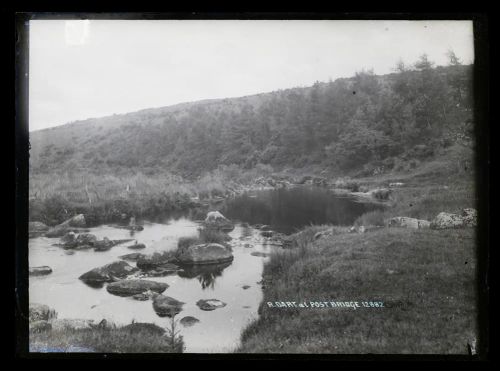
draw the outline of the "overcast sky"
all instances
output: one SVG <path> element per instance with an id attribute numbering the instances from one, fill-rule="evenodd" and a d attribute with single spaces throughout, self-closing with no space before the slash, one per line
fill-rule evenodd
<path id="1" fill-rule="evenodd" d="M 446 53 L 450 48 L 466 63 L 474 63 L 472 22 L 464 21 L 190 21 L 104 21 L 100 20 L 80 21 L 35 20 L 30 22 L 30 131 L 83 119 L 170 105 L 182 102 L 213 98 L 235 97 L 293 87 L 310 85 L 317 81 L 347 77 L 362 69 L 373 69 L 376 74 L 389 73 L 399 59 L 411 64 L 424 52 L 438 65 L 447 65 Z"/>

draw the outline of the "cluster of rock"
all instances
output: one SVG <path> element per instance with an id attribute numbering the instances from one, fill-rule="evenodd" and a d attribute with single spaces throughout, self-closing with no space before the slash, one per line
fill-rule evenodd
<path id="1" fill-rule="evenodd" d="M 444 212 L 439 213 L 432 221 L 408 217 L 393 217 L 386 220 L 384 224 L 388 227 L 394 227 L 414 229 L 433 229 L 437 230 L 448 229 L 472 227 L 477 226 L 477 210 L 470 208 L 464 208 L 460 214 L 456 214 Z M 371 229 L 382 227 L 368 226 L 353 226 L 349 231 L 354 232 L 363 233 Z"/>

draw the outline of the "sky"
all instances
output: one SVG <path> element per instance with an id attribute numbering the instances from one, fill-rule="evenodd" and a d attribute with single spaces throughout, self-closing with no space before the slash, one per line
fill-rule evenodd
<path id="1" fill-rule="evenodd" d="M 205 99 L 236 97 L 301 86 L 311 86 L 314 82 L 351 76 L 363 69 L 373 69 L 376 74 L 390 73 L 399 59 L 410 65 L 424 52 L 438 65 L 447 65 L 446 51 L 452 49 L 465 65 L 474 61 L 472 21 L 417 21 L 245 20 L 31 20 L 30 25 L 29 90 L 30 131 L 56 126 L 74 121 Z"/>

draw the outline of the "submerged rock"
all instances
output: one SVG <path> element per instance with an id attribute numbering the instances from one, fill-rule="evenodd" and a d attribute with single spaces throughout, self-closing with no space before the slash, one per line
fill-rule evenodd
<path id="1" fill-rule="evenodd" d="M 30 267 L 29 270 L 29 275 L 32 276 L 40 276 L 47 275 L 51 273 L 52 273 L 52 269 L 48 266 L 40 266 L 38 267 Z"/>
<path id="2" fill-rule="evenodd" d="M 161 317 L 171 317 L 181 312 L 182 308 L 185 303 L 177 300 L 173 298 L 159 294 L 154 296 L 153 301 L 153 308 L 157 315 Z"/>
<path id="3" fill-rule="evenodd" d="M 394 217 L 387 220 L 387 225 L 390 227 L 399 227 L 416 229 L 420 229 L 429 228 L 430 226 L 430 222 L 425 220 L 418 219 L 406 217 Z"/>
<path id="4" fill-rule="evenodd" d="M 190 327 L 199 322 L 200 322 L 197 318 L 190 316 L 186 316 L 181 319 L 180 322 L 184 327 Z"/>
<path id="5" fill-rule="evenodd" d="M 206 311 L 210 311 L 214 310 L 218 308 L 226 307 L 226 303 L 223 302 L 217 299 L 202 299 L 197 301 L 196 305 L 202 310 Z"/>
<path id="6" fill-rule="evenodd" d="M 182 247 L 177 250 L 176 257 L 179 262 L 183 264 L 215 264 L 227 262 L 233 260 L 233 255 L 230 247 L 215 243 L 207 243 L 205 244 L 200 244 Z"/>
<path id="7" fill-rule="evenodd" d="M 205 218 L 204 223 L 205 227 L 219 230 L 227 232 L 232 231 L 235 227 L 233 223 L 219 212 L 217 211 L 212 211 L 207 213 L 206 220 Z"/>
<path id="8" fill-rule="evenodd" d="M 153 291 L 160 294 L 166 290 L 170 286 L 165 283 L 147 280 L 140 280 L 132 279 L 130 280 L 123 280 L 116 282 L 111 283 L 107 285 L 107 291 L 111 294 L 119 296 L 132 296 L 138 294 L 143 293 L 149 290 Z"/>
<path id="9" fill-rule="evenodd" d="M 98 283 L 111 282 L 126 278 L 128 276 L 140 270 L 130 265 L 124 261 L 118 261 L 103 266 L 101 267 L 95 268 L 90 271 L 85 273 L 78 278 L 87 283 L 94 284 Z"/>

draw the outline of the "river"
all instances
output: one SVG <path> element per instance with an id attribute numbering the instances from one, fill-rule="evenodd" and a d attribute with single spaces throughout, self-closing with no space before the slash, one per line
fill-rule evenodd
<path id="1" fill-rule="evenodd" d="M 276 231 L 289 234 L 307 225 L 329 223 L 337 225 L 350 225 L 359 215 L 377 206 L 359 203 L 349 198 L 336 196 L 327 190 L 302 187 L 301 188 L 261 191 L 248 193 L 219 205 L 220 212 L 237 223 L 235 229 L 230 233 L 234 259 L 232 263 L 221 266 L 206 266 L 185 271 L 171 276 L 148 278 L 155 281 L 166 282 L 169 286 L 164 294 L 186 303 L 177 319 L 187 316 L 194 316 L 200 321 L 191 327 L 179 327 L 185 343 L 185 352 L 199 353 L 230 352 L 238 346 L 242 329 L 259 315 L 257 311 L 263 296 L 261 284 L 263 265 L 269 257 L 253 256 L 252 252 L 270 253 L 282 247 L 266 244 L 258 229 L 246 225 L 268 224 Z M 46 276 L 29 277 L 29 302 L 46 304 L 57 311 L 59 318 L 79 318 L 99 321 L 104 318 L 119 325 L 129 324 L 133 321 L 153 323 L 166 328 L 169 324 L 169 319 L 159 317 L 153 310 L 151 301 L 142 301 L 111 295 L 104 288 L 92 288 L 77 278 L 91 269 L 119 260 L 120 256 L 137 251 L 126 248 L 131 243 L 125 243 L 103 252 L 88 250 L 68 251 L 52 245 L 59 242 L 58 238 L 37 237 L 29 240 L 29 266 L 50 266 L 54 272 Z M 144 229 L 131 235 L 130 231 L 105 225 L 89 229 L 99 239 L 107 237 L 111 240 L 133 238 L 147 246 L 138 252 L 145 254 L 176 249 L 179 237 L 196 235 L 200 223 L 185 216 L 170 217 L 166 216 L 153 222 L 143 221 Z M 225 307 L 210 311 L 203 311 L 195 305 L 199 299 L 217 299 L 227 303 Z"/>

